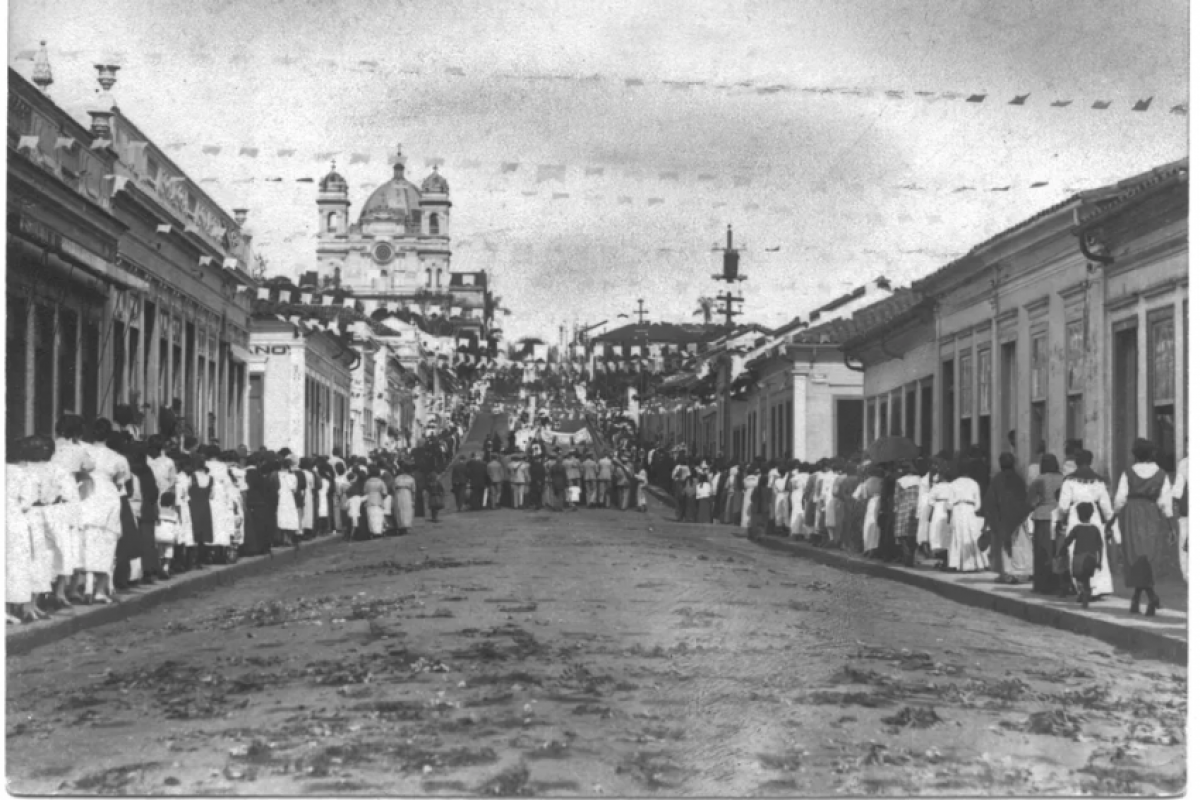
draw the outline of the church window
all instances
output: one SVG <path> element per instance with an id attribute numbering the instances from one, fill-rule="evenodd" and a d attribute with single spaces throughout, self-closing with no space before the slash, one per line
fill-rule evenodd
<path id="1" fill-rule="evenodd" d="M 433 272 L 432 268 L 427 268 L 425 272 L 426 272 L 426 283 L 427 287 L 433 287 Z"/>
<path id="2" fill-rule="evenodd" d="M 436 279 L 435 288 L 441 288 L 441 284 L 442 270 L 438 269 L 436 272 Z"/>
<path id="3" fill-rule="evenodd" d="M 440 235 L 440 223 L 438 214 L 435 213 L 430 215 L 429 224 L 429 231 L 431 235 Z"/>
<path id="4" fill-rule="evenodd" d="M 421 212 L 418 210 L 414 210 L 410 212 L 410 218 L 409 227 L 411 232 L 419 233 L 421 228 Z"/>
<path id="5" fill-rule="evenodd" d="M 327 223 L 326 228 L 327 232 L 333 233 L 337 232 L 337 212 L 330 212 L 327 217 Z"/>

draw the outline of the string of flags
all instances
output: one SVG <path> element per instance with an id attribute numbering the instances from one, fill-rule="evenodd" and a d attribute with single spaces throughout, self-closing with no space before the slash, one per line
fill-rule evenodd
<path id="1" fill-rule="evenodd" d="M 1078 108 L 1093 111 L 1113 111 L 1121 109 L 1137 113 L 1148 113 L 1152 108 L 1165 110 L 1170 115 L 1187 116 L 1188 102 L 1172 104 L 1161 101 L 1155 94 L 1119 102 L 1111 97 L 1065 97 L 1028 91 L 1005 94 L 923 88 L 917 89 L 880 86 L 808 85 L 751 81 L 726 82 L 690 79 L 651 79 L 639 76 L 619 76 L 596 74 L 543 74 L 469 71 L 458 65 L 423 65 L 379 59 L 348 58 L 344 59 L 314 58 L 308 54 L 274 56 L 269 63 L 278 66 L 302 68 L 338 69 L 358 75 L 376 75 L 382 77 L 435 77 L 513 80 L 534 83 L 554 82 L 587 85 L 609 85 L 631 91 L 644 91 L 657 86 L 672 92 L 685 93 L 704 91 L 735 95 L 754 95 L 777 98 L 784 96 L 832 96 L 922 102 L 955 102 L 979 106 L 987 104 L 1009 108 L 1029 108 L 1039 106 L 1059 109 Z M 52 58 L 71 62 L 90 58 L 118 64 L 127 63 L 129 54 L 121 51 L 72 51 L 53 51 Z M 225 60 L 242 69 L 255 62 L 266 63 L 255 54 L 240 50 Z M 12 62 L 33 62 L 36 57 L 36 48 L 15 51 Z M 151 65 L 162 63 L 168 56 L 162 52 L 150 52 L 143 57 Z M 200 52 L 190 57 L 203 63 L 216 63 L 217 59 L 210 53 Z M 400 88 L 392 83 L 388 93 L 400 95 Z"/>

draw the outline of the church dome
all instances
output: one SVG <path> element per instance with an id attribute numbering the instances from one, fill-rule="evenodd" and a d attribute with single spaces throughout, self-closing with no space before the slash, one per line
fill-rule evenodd
<path id="1" fill-rule="evenodd" d="M 332 170 L 320 180 L 319 187 L 320 192 L 348 192 L 348 184 L 344 178 L 334 170 Z"/>
<path id="2" fill-rule="evenodd" d="M 398 163 L 395 167 L 393 179 L 378 187 L 365 202 L 360 215 L 360 221 L 371 219 L 408 219 L 410 212 L 420 210 L 420 191 L 404 177 L 403 165 Z"/>
<path id="3" fill-rule="evenodd" d="M 440 175 L 436 166 L 433 172 L 423 181 L 421 189 L 422 193 L 448 195 L 449 191 L 448 183 L 444 177 Z"/>

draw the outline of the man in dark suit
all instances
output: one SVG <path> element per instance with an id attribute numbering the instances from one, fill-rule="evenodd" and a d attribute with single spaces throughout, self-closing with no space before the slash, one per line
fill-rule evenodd
<path id="1" fill-rule="evenodd" d="M 486 466 L 476 453 L 472 453 L 471 460 L 467 463 L 466 470 L 470 494 L 470 509 L 475 512 L 482 509 L 484 494 L 488 484 L 488 472 Z"/>
<path id="2" fill-rule="evenodd" d="M 460 456 L 454 463 L 451 470 L 452 486 L 457 511 L 462 512 L 466 503 L 466 497 L 468 481 L 467 466 L 464 456 Z"/>

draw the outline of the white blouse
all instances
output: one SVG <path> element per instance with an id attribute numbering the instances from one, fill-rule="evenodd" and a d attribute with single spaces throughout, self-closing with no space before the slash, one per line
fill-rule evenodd
<path id="1" fill-rule="evenodd" d="M 1159 496 L 1155 502 L 1167 518 L 1173 517 L 1172 486 L 1169 476 L 1164 479 Z M 1117 485 L 1117 489 L 1112 503 L 1114 513 L 1119 513 L 1127 503 L 1129 490 L 1127 474 L 1122 472 Z M 1132 466 L 1132 470 L 1142 479 L 1150 479 L 1161 469 L 1154 463 L 1140 463 Z"/>

